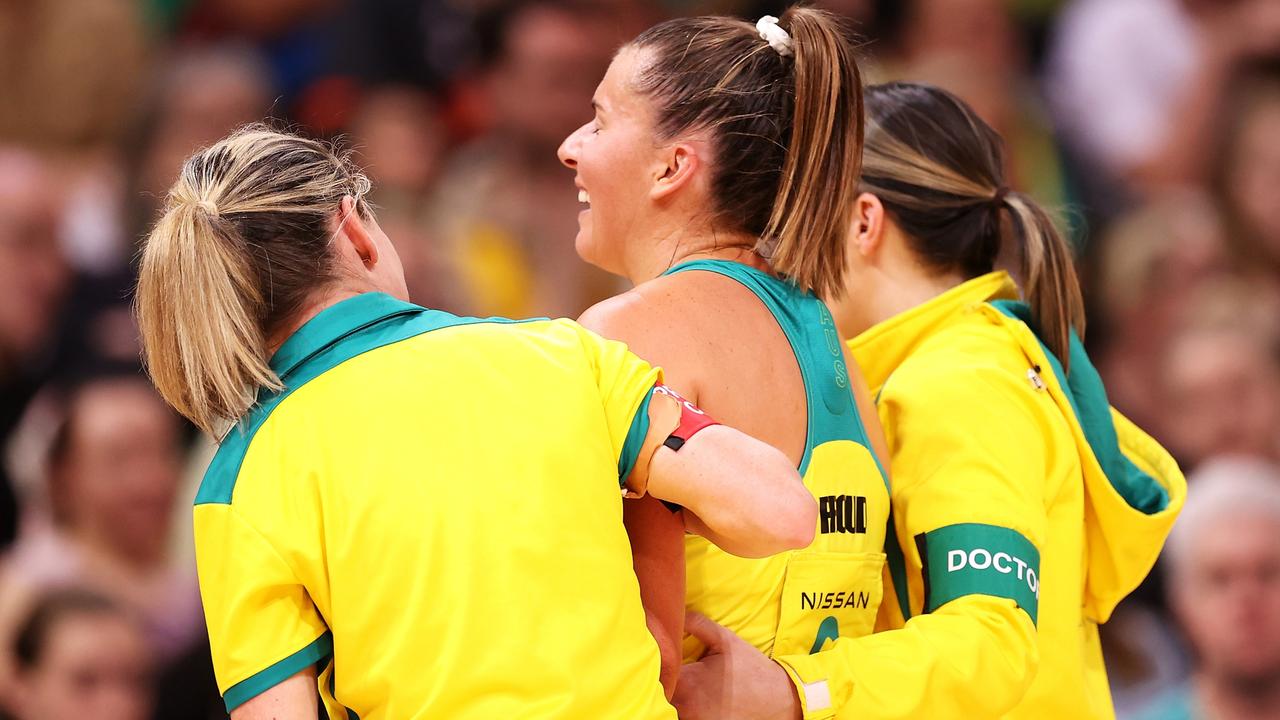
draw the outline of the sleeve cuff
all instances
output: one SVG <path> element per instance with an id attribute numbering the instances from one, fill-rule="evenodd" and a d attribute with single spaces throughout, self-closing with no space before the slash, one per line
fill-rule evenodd
<path id="1" fill-rule="evenodd" d="M 306 646 L 227 689 L 223 696 L 224 702 L 228 713 L 248 701 L 277 685 L 300 671 L 331 655 L 333 647 L 331 632 L 326 632 Z"/>
<path id="2" fill-rule="evenodd" d="M 836 708 L 833 702 L 828 681 L 812 655 L 807 656 L 787 656 L 774 659 L 786 672 L 794 686 L 801 705 L 803 720 L 830 720 L 836 717 Z"/>
<path id="3" fill-rule="evenodd" d="M 629 479 L 635 467 L 650 426 L 649 409 L 654 387 L 650 386 L 636 410 L 618 458 L 619 485 L 625 489 Z"/>

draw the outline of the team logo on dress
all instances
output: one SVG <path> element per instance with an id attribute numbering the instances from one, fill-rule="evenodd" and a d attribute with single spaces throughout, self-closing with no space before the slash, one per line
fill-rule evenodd
<path id="1" fill-rule="evenodd" d="M 867 534 L 867 498 L 863 496 L 835 495 L 833 496 L 820 496 L 819 501 L 820 533 L 825 534 L 836 533 Z"/>
<path id="2" fill-rule="evenodd" d="M 830 609 L 851 608 L 866 609 L 870 607 L 871 596 L 868 591 L 849 591 L 809 592 L 801 592 L 800 603 L 801 609 Z"/>

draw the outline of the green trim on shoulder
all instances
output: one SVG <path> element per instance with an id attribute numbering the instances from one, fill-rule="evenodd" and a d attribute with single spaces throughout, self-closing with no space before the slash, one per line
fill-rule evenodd
<path id="1" fill-rule="evenodd" d="M 296 369 L 339 339 L 396 316 L 423 312 L 425 308 L 401 301 L 385 293 L 366 293 L 346 299 L 323 310 L 292 334 L 269 360 L 270 368 L 282 378 Z"/>
<path id="2" fill-rule="evenodd" d="M 398 300 L 382 293 L 368 293 L 345 300 L 322 311 L 289 338 L 271 360 L 271 365 L 283 382 L 285 388 L 279 392 L 261 391 L 253 408 L 228 431 L 202 479 L 194 504 L 230 504 L 238 474 L 253 437 L 277 407 L 292 393 L 320 375 L 357 356 L 422 334 L 445 328 L 473 324 L 535 322 L 543 318 L 519 321 L 500 318 L 476 318 L 460 317 L 441 311 L 428 309 Z"/>
<path id="3" fill-rule="evenodd" d="M 222 696 L 228 713 L 248 701 L 282 682 L 300 671 L 332 655 L 333 647 L 332 634 L 327 631 L 306 646 L 229 688 Z"/>
<path id="4" fill-rule="evenodd" d="M 787 338 L 800 369 L 806 394 L 807 414 L 806 444 L 799 468 L 801 476 L 805 474 L 815 448 L 827 442 L 846 440 L 858 443 L 871 450 L 887 490 L 889 486 L 888 475 L 873 451 L 853 397 L 842 343 L 829 310 L 824 303 L 811 292 L 802 290 L 793 283 L 742 263 L 717 259 L 700 259 L 679 264 L 667 270 L 663 275 L 699 270 L 716 273 L 736 281 L 757 296 L 773 316 Z"/>
<path id="5" fill-rule="evenodd" d="M 1149 515 L 1163 511 L 1169 504 L 1168 492 L 1151 476 L 1139 468 L 1121 452 L 1109 402 L 1100 376 L 1088 357 L 1082 343 L 1074 332 L 1070 335 L 1069 354 L 1070 374 L 1065 372 L 1061 363 L 1039 336 L 1033 321 L 1030 307 L 1024 302 L 1011 300 L 996 300 L 989 303 L 1004 315 L 1022 322 L 1032 331 L 1067 397 L 1089 445 L 1110 483 L 1130 507 Z"/>
<path id="6" fill-rule="evenodd" d="M 624 486 L 636 463 L 639 453 L 648 434 L 650 426 L 649 409 L 654 389 L 650 388 L 636 411 L 621 450 L 618 460 L 618 474 L 620 486 Z"/>

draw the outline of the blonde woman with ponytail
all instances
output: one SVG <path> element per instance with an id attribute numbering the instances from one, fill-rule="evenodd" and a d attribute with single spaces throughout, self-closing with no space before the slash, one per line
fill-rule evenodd
<path id="1" fill-rule="evenodd" d="M 580 321 L 665 368 L 670 384 L 710 413 L 781 449 L 800 472 L 821 513 L 813 543 L 795 552 L 755 561 L 728 556 L 699 537 L 684 538 L 686 527 L 709 536 L 695 515 L 648 500 L 629 501 L 625 513 L 651 628 L 663 650 L 666 689 L 677 688 L 680 663 L 696 661 L 706 648 L 683 630 L 686 607 L 724 623 L 769 655 L 807 653 L 841 638 L 871 633 L 882 594 L 883 545 L 889 506 L 887 481 L 879 457 L 883 444 L 871 399 L 820 296 L 840 296 L 844 283 L 844 242 L 849 230 L 862 138 L 862 86 L 851 41 L 831 15 L 812 9 L 795 8 L 752 23 L 725 17 L 680 18 L 653 27 L 620 49 L 594 96 L 595 117 L 562 144 L 560 158 L 572 170 L 584 204 L 575 248 L 585 260 L 630 280 L 636 288 L 591 308 Z"/>
<path id="2" fill-rule="evenodd" d="M 817 510 L 790 462 L 774 449 L 709 420 L 661 386 L 661 371 L 569 321 L 512 322 L 463 318 L 409 304 L 399 259 L 365 199 L 370 183 L 353 165 L 321 143 L 254 126 L 217 143 L 188 159 L 144 248 L 136 301 L 147 365 L 162 397 L 221 444 L 195 499 L 195 537 L 201 589 L 218 685 L 233 720 L 314 720 L 321 699 L 330 718 L 574 719 L 615 717 L 672 720 L 676 715 L 662 694 L 659 653 L 649 635 L 622 522 L 621 494 L 646 494 L 689 507 L 720 542 L 735 552 L 760 556 L 809 543 Z"/>
<path id="3" fill-rule="evenodd" d="M 1104 389 L 1080 342 L 1085 320 L 1070 249 L 1041 206 L 1006 185 L 1001 138 L 964 103 L 936 87 L 894 83 L 866 89 L 868 129 L 847 257 L 846 294 L 832 310 L 873 391 L 887 439 L 892 477 L 892 535 L 887 545 L 890 584 L 877 635 L 838 642 L 818 654 L 766 659 L 721 627 L 708 630 L 715 653 L 676 697 L 682 718 L 785 719 L 1104 719 L 1114 717 L 1096 628 L 1148 573 L 1185 498 L 1185 480 L 1167 451 L 1109 407 Z M 1022 286 L 997 266 L 1008 262 Z"/>

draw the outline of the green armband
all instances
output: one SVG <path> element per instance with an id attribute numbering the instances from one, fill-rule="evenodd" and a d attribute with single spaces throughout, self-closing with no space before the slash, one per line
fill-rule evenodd
<path id="1" fill-rule="evenodd" d="M 981 594 L 1012 600 L 1029 615 L 1033 622 L 1037 622 L 1039 580 L 1039 553 L 1035 546 L 1021 534 L 1009 528 L 980 524 L 967 523 L 947 526 L 915 536 L 923 567 L 924 593 L 924 612 L 931 612 L 951 601 L 968 595 Z"/>

